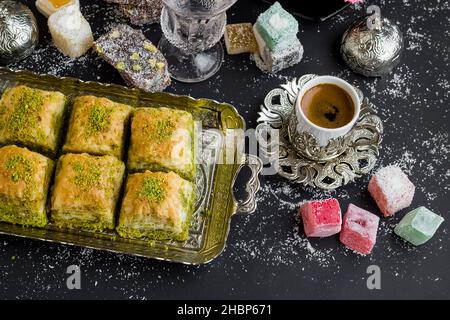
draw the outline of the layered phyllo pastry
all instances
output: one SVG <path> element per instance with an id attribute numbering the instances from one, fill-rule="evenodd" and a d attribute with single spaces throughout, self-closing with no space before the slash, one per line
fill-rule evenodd
<path id="1" fill-rule="evenodd" d="M 15 146 L 5 146 L 0 149 L 0 221 L 29 226 L 44 227 L 47 223 L 47 216 L 45 208 L 48 190 L 53 168 L 53 161 L 44 156 L 26 149 Z"/>
<path id="2" fill-rule="evenodd" d="M 88 153 L 99 155 L 112 155 L 120 158 L 122 156 L 125 136 L 125 124 L 131 110 L 131 106 L 117 103 L 105 98 L 90 96 L 82 96 L 75 99 L 71 116 L 66 140 L 63 148 L 63 152 Z"/>
<path id="3" fill-rule="evenodd" d="M 115 225 L 114 217 L 116 205 L 121 186 L 125 168 L 123 162 L 112 156 L 94 156 L 86 154 L 67 154 L 60 157 L 57 165 L 54 184 L 51 197 L 51 219 L 57 226 L 70 228 L 101 231 L 105 229 L 113 229 Z"/>
<path id="4" fill-rule="evenodd" d="M 143 238 L 159 240 L 165 240 L 170 239 L 180 241 L 184 241 L 187 239 L 189 226 L 194 207 L 195 195 L 194 187 L 192 183 L 182 178 L 174 172 L 158 172 L 144 171 L 146 172 L 132 174 L 128 176 L 124 198 L 122 202 L 117 231 L 122 237 L 131 238 Z"/>
<path id="5" fill-rule="evenodd" d="M 45 91 L 20 85 L 6 90 L 3 94 L 0 103 L 0 144 L 4 145 L 9 144 L 15 144 L 53 155 L 56 153 L 60 137 L 66 103 L 66 98 L 61 92 Z"/>
<path id="6" fill-rule="evenodd" d="M 145 170 L 158 171 L 174 171 L 184 178 L 192 181 L 195 176 L 195 165 L 194 161 L 195 157 L 194 146 L 194 123 L 192 115 L 185 111 L 166 108 L 143 108 L 136 111 L 132 117 L 131 132 L 131 139 L 128 157 L 128 169 L 133 172 Z"/>

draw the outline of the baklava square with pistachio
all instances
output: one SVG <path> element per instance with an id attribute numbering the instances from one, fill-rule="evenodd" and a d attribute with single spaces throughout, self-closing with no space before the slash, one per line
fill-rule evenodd
<path id="1" fill-rule="evenodd" d="M 115 225 L 114 217 L 117 200 L 119 196 L 125 168 L 124 163 L 112 156 L 94 156 L 86 154 L 67 154 L 60 157 L 56 168 L 55 181 L 53 186 L 50 204 L 51 208 L 51 219 L 57 226 L 78 229 L 101 231 L 107 229 L 113 229 Z"/>
<path id="2" fill-rule="evenodd" d="M 114 102 L 106 98 L 90 96 L 82 96 L 75 99 L 69 124 L 66 140 L 62 150 L 65 152 L 80 153 L 84 152 L 97 155 L 112 155 L 121 158 L 123 154 L 126 122 L 131 110 L 130 106 Z"/>
<path id="3" fill-rule="evenodd" d="M 107 62 L 116 68 L 129 86 L 136 87 L 145 91 L 152 92 L 163 91 L 170 83 L 170 78 L 166 59 L 153 43 L 145 37 L 141 30 L 136 30 L 125 24 L 120 24 L 111 29 L 108 33 L 102 36 L 94 42 L 94 47 L 98 54 Z"/>
<path id="4" fill-rule="evenodd" d="M 29 226 L 44 227 L 47 223 L 46 202 L 49 184 L 53 171 L 53 161 L 44 156 L 26 149 L 12 145 L 0 148 L 0 221 Z"/>
<path id="5" fill-rule="evenodd" d="M 0 101 L 0 144 L 4 145 L 11 144 L 15 144 L 46 153 L 51 155 L 55 155 L 59 143 L 66 103 L 66 98 L 62 93 L 31 88 L 23 85 L 21 85 L 8 89 L 4 92 Z"/>
<path id="6" fill-rule="evenodd" d="M 131 139 L 128 154 L 128 169 L 131 171 L 140 171 L 148 169 L 154 171 L 174 171 L 184 178 L 192 181 L 195 177 L 194 124 L 192 115 L 188 112 L 180 110 L 165 108 L 142 108 L 135 111 L 132 117 L 131 126 Z"/>
<path id="7" fill-rule="evenodd" d="M 122 203 L 117 230 L 122 237 L 131 238 L 144 238 L 158 240 L 170 240 L 184 241 L 187 239 L 189 226 L 194 207 L 195 197 L 195 191 L 192 183 L 182 178 L 173 172 L 168 173 L 145 171 L 146 172 L 131 174 L 127 180 L 125 194 Z"/>

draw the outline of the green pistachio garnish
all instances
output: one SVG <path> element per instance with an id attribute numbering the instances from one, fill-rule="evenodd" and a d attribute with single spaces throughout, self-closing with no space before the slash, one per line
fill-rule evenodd
<path id="1" fill-rule="evenodd" d="M 137 72 L 138 72 L 142 70 L 142 67 L 138 64 L 134 64 L 132 67 L 133 70 Z"/>
<path id="2" fill-rule="evenodd" d="M 156 64 L 157 64 L 157 60 L 155 59 L 149 59 L 148 61 L 149 65 L 153 68 L 155 68 Z"/>
<path id="3" fill-rule="evenodd" d="M 156 127 L 157 138 L 160 140 L 163 140 L 171 136 L 175 128 L 175 126 L 173 122 L 167 119 L 163 120 L 157 120 Z"/>
<path id="4" fill-rule="evenodd" d="M 164 186 L 165 182 L 163 179 L 154 177 L 145 177 L 139 194 L 140 198 L 144 198 L 150 202 L 156 203 L 160 203 L 165 197 L 166 196 Z"/>
<path id="5" fill-rule="evenodd" d="M 157 52 L 157 48 L 151 43 L 146 41 L 144 43 L 144 49 L 145 49 L 150 52 L 153 53 Z"/>
<path id="6" fill-rule="evenodd" d="M 11 172 L 11 180 L 14 182 L 18 182 L 19 180 L 28 181 L 32 174 L 33 170 L 30 159 L 21 155 L 17 154 L 10 157 L 5 164 L 6 169 Z"/>
<path id="7" fill-rule="evenodd" d="M 112 30 L 111 37 L 115 39 L 119 37 L 120 37 L 121 34 L 120 33 L 118 30 L 114 30 L 113 32 Z"/>
<path id="8" fill-rule="evenodd" d="M 136 61 L 140 59 L 140 57 L 139 53 L 135 52 L 130 56 L 130 58 L 131 60 Z"/>
<path id="9" fill-rule="evenodd" d="M 156 64 L 156 68 L 159 70 L 161 70 L 165 67 L 165 63 L 161 62 L 157 62 Z"/>
<path id="10" fill-rule="evenodd" d="M 89 116 L 89 131 L 92 132 L 98 132 L 102 131 L 109 126 L 110 122 L 110 116 L 111 110 L 99 105 L 94 105 L 91 110 Z"/>
<path id="11" fill-rule="evenodd" d="M 125 68 L 125 63 L 121 61 L 122 62 L 118 62 L 115 67 L 120 71 L 123 71 Z"/>
<path id="12" fill-rule="evenodd" d="M 75 173 L 74 180 L 74 184 L 78 186 L 82 189 L 86 190 L 98 185 L 100 183 L 101 173 L 99 166 L 94 165 L 86 167 L 83 163 L 77 162 L 72 165 L 72 167 Z"/>

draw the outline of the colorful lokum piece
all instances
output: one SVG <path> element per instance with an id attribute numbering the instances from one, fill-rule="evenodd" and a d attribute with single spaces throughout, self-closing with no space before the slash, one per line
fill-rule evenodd
<path id="1" fill-rule="evenodd" d="M 340 241 L 347 247 L 361 254 L 365 255 L 370 254 L 375 244 L 379 221 L 379 217 L 370 212 L 360 208 L 352 204 L 349 204 L 348 208 L 343 218 L 342 230 L 340 234 Z"/>
<path id="2" fill-rule="evenodd" d="M 341 210 L 337 199 L 333 198 L 330 198 L 325 200 L 319 200 L 309 201 L 301 205 L 299 210 L 303 221 L 305 234 L 309 237 L 327 237 L 340 232 L 342 220 L 341 219 Z"/>
<path id="3" fill-rule="evenodd" d="M 432 238 L 439 227 L 444 220 L 442 217 L 422 206 L 412 211 L 405 215 L 398 225 L 395 227 L 394 232 L 399 236 L 416 246 L 420 245 L 425 243 Z"/>
<path id="4" fill-rule="evenodd" d="M 411 205 L 415 191 L 415 187 L 405 174 L 402 171 L 398 166 L 393 165 L 382 168 L 372 176 L 368 186 L 368 190 L 385 217 L 394 215 L 397 212 Z"/>
<path id="5" fill-rule="evenodd" d="M 292 66 L 300 62 L 303 56 L 303 47 L 298 39 L 296 38 L 291 41 L 291 45 L 283 49 L 279 49 L 272 51 L 266 46 L 258 31 L 254 29 L 254 34 L 259 48 L 259 52 L 252 55 L 253 60 L 255 60 L 257 66 L 264 72 L 275 73 Z"/>
<path id="6" fill-rule="evenodd" d="M 48 26 L 55 45 L 64 55 L 74 58 L 82 56 L 92 47 L 93 41 L 93 37 L 90 25 L 82 15 L 79 9 L 78 5 L 69 5 L 71 6 L 66 6 L 60 9 L 51 15 L 48 20 Z"/>
<path id="7" fill-rule="evenodd" d="M 60 9 L 66 6 L 73 5 L 77 5 L 75 6 L 79 7 L 79 0 L 36 0 L 35 4 L 38 11 L 46 17 L 48 17 Z"/>
<path id="8" fill-rule="evenodd" d="M 277 2 L 259 16 L 255 24 L 255 28 L 271 51 L 288 47 L 295 38 L 298 31 L 298 22 L 292 15 L 282 8 L 280 4 Z"/>
<path id="9" fill-rule="evenodd" d="M 115 27 L 109 32 L 98 39 L 94 44 L 97 53 L 106 61 L 117 69 L 127 84 L 141 89 L 150 92 L 162 91 L 171 83 L 166 60 L 160 51 L 145 36 L 142 31 L 134 29 L 127 25 L 122 24 Z"/>
<path id="10" fill-rule="evenodd" d="M 251 23 L 241 23 L 239 24 L 230 24 L 226 26 L 224 37 L 227 51 L 229 55 L 244 53 L 254 53 L 258 51 L 258 45 L 255 38 L 252 27 L 253 28 Z"/>

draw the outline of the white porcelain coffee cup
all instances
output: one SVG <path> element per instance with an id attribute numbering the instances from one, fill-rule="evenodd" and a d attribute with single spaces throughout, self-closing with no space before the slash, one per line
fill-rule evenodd
<path id="1" fill-rule="evenodd" d="M 354 87 L 344 80 L 333 76 L 319 76 L 307 82 L 301 89 L 298 94 L 294 108 L 294 114 L 297 120 L 296 129 L 297 133 L 308 132 L 314 135 L 320 146 L 326 146 L 331 139 L 343 136 L 350 131 L 359 117 L 361 104 L 359 97 Z M 307 118 L 302 109 L 301 104 L 304 94 L 310 89 L 321 84 L 332 84 L 339 87 L 348 93 L 352 100 L 354 105 L 354 115 L 350 122 L 341 127 L 335 128 L 327 128 L 321 127 L 313 123 Z"/>

